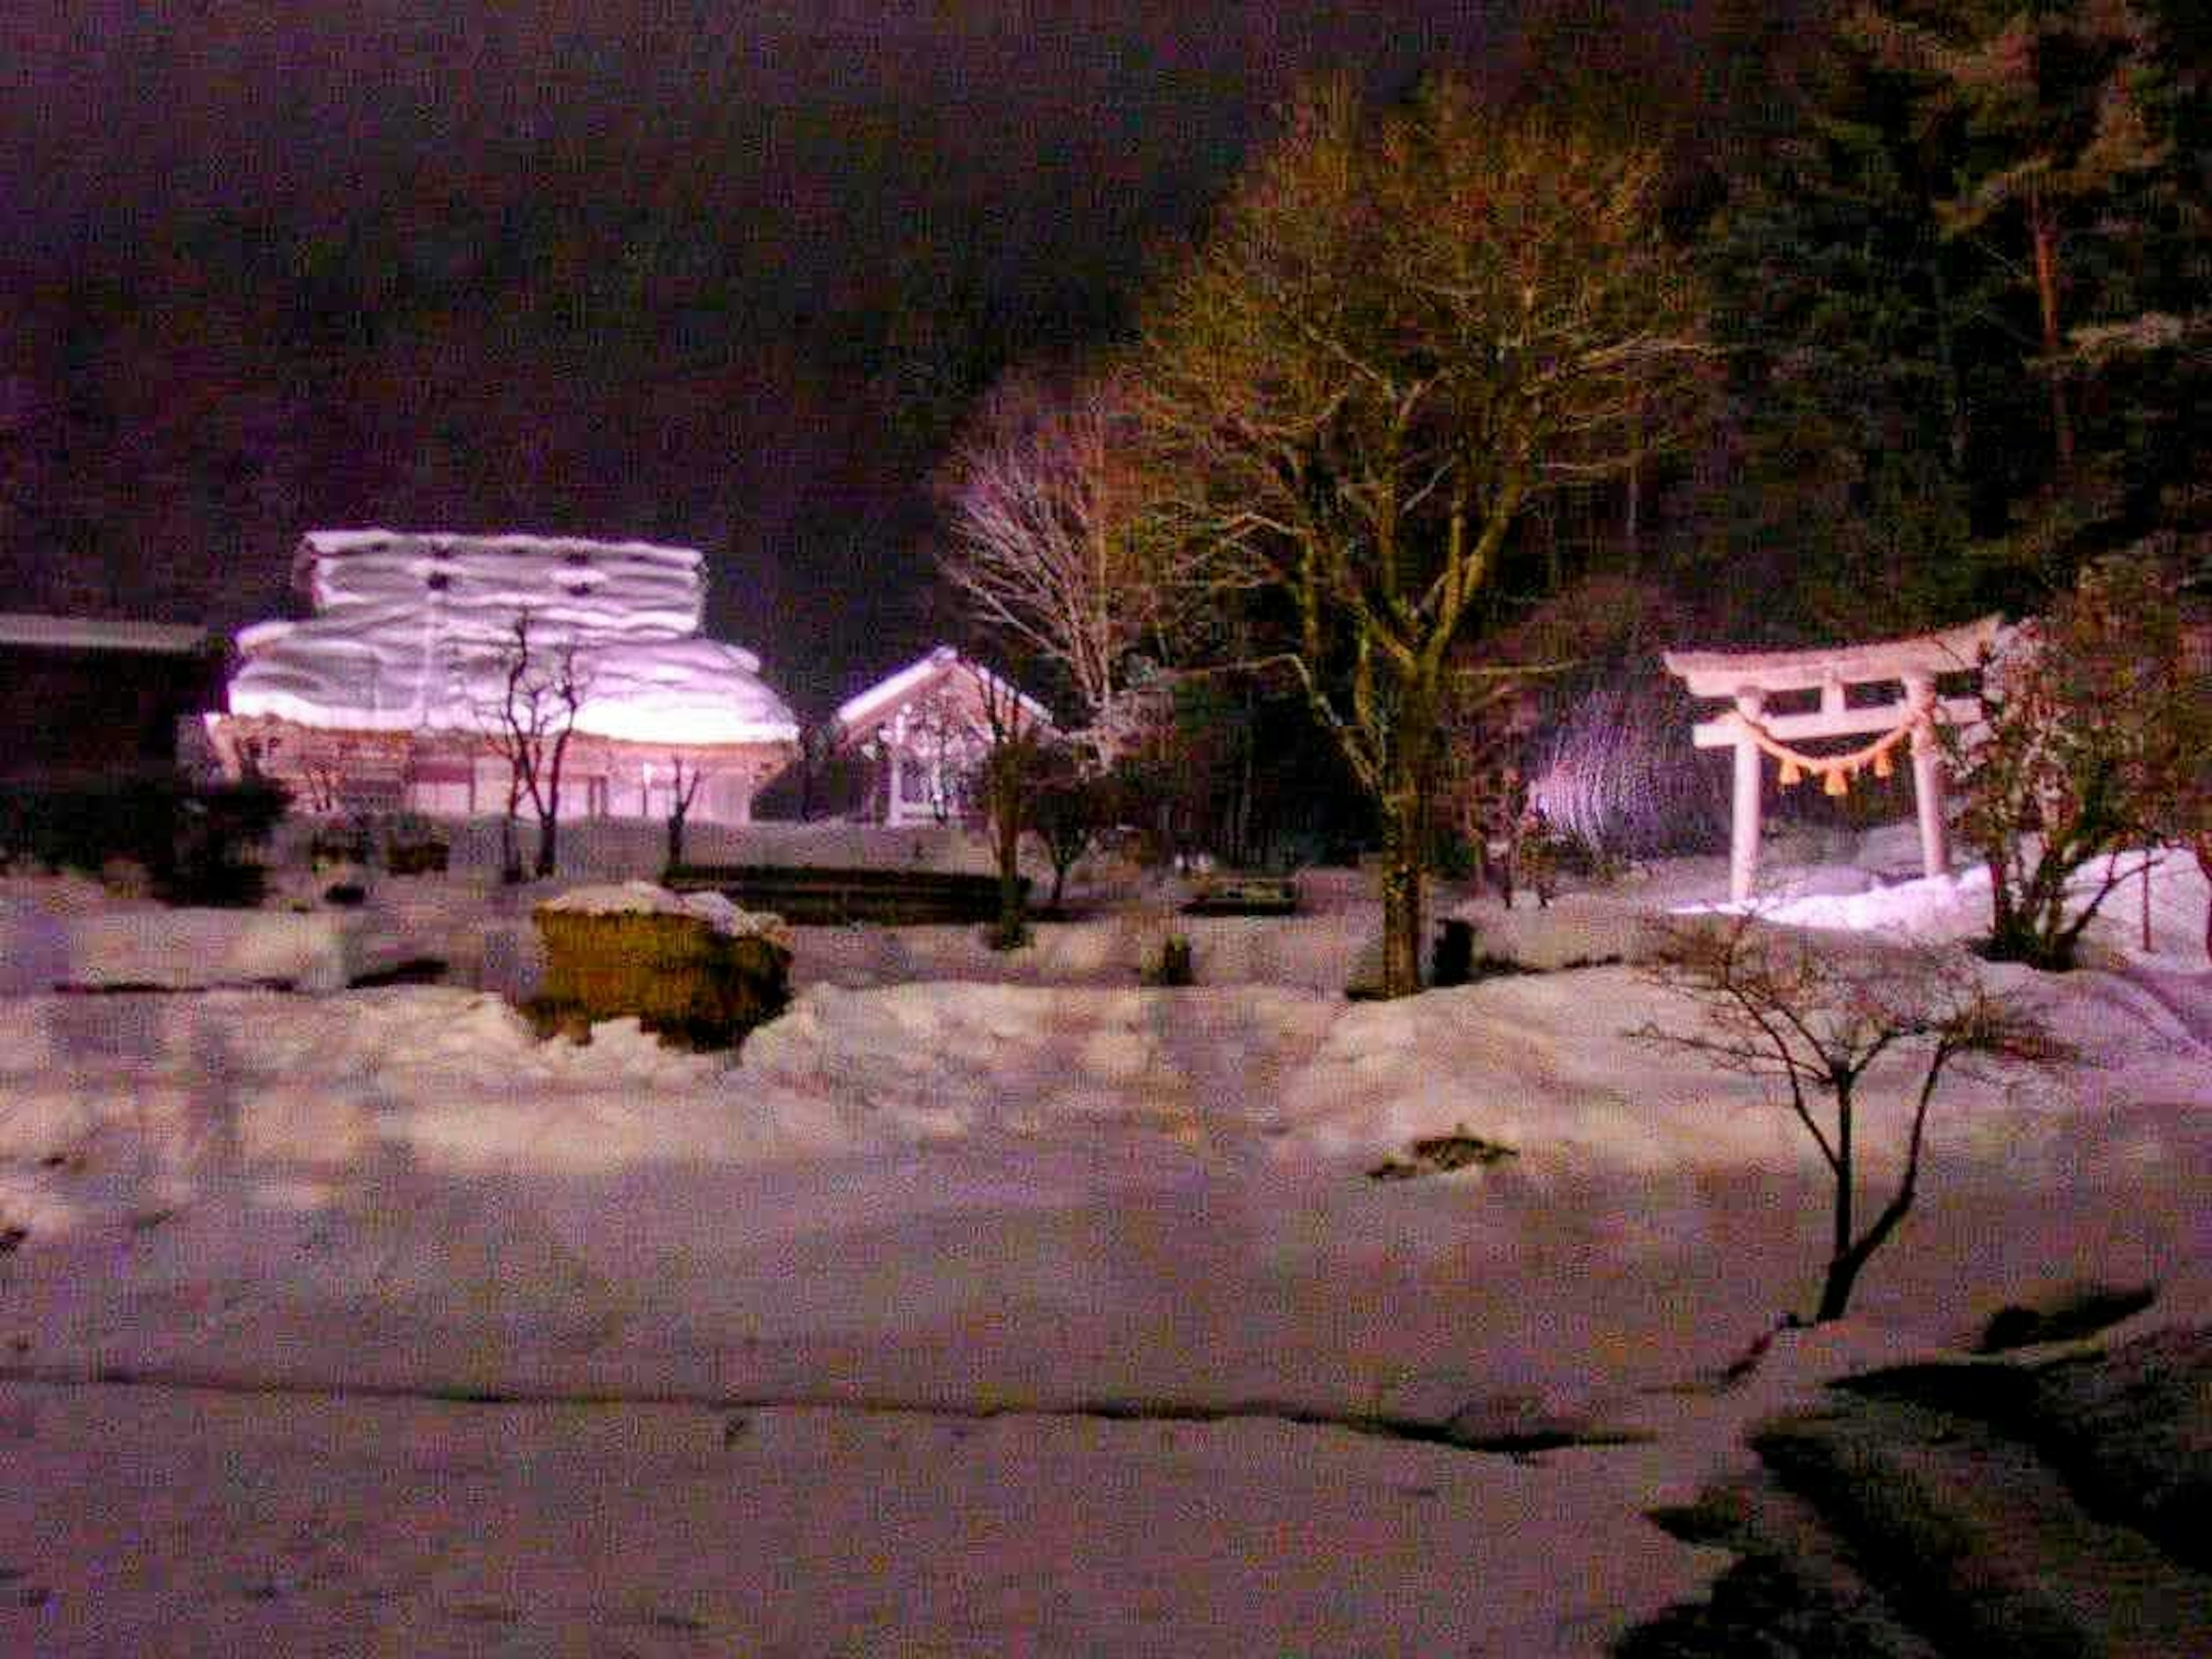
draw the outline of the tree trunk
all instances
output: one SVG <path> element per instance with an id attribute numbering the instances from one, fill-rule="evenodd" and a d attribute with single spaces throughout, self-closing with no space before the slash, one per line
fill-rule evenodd
<path id="1" fill-rule="evenodd" d="M 988 803 L 991 812 L 999 885 L 998 915 L 991 940 L 994 950 L 1009 951 L 1019 948 L 1028 938 L 1019 872 L 1019 850 L 1024 830 L 1022 809 L 1024 781 L 1018 773 L 1019 763 L 1008 747 L 1003 746 L 988 760 Z"/>
<path id="2" fill-rule="evenodd" d="M 522 790 L 519 773 L 511 764 L 509 790 L 501 822 L 501 882 L 508 885 L 520 884 L 523 879 L 523 871 L 517 831 Z"/>
<path id="3" fill-rule="evenodd" d="M 1018 815 L 1008 803 L 1001 802 L 995 819 L 999 886 L 999 914 L 993 942 L 995 949 L 1013 951 L 1025 942 L 1027 933 L 1018 867 L 1020 830 Z"/>
<path id="4" fill-rule="evenodd" d="M 1846 1257 L 1851 1249 L 1854 1224 L 1855 1168 L 1853 1141 L 1853 1107 L 1848 1093 L 1838 1097 L 1834 1166 L 1836 1186 L 1832 1237 L 1832 1264 Z"/>
<path id="5" fill-rule="evenodd" d="M 1936 1072 L 1931 1071 L 1912 1132 L 1911 1145 L 1898 1189 L 1864 1235 L 1854 1238 L 1855 1162 L 1853 1150 L 1853 1109 L 1848 1084 L 1839 1083 L 1834 1166 L 1837 1184 L 1832 1252 L 1814 1322 L 1823 1323 L 1844 1316 L 1856 1281 L 1864 1266 L 1900 1224 L 1914 1202 L 1925 1113 Z"/>
<path id="6" fill-rule="evenodd" d="M 1622 523 L 1622 562 L 1625 573 L 1632 577 L 1640 575 L 1643 563 L 1644 498 L 1644 412 L 1638 410 L 1624 481 L 1625 497 Z"/>
<path id="7" fill-rule="evenodd" d="M 557 859 L 557 836 L 559 819 L 559 784 L 557 772 L 539 814 L 539 836 L 533 873 L 541 879 L 556 875 Z"/>
<path id="8" fill-rule="evenodd" d="M 1939 241 L 1928 259 L 1935 314 L 1936 342 L 1948 430 L 1949 453 L 1954 476 L 1962 476 L 1966 466 L 1969 440 L 1967 406 L 1955 362 L 1948 305 L 1948 285 L 1942 266 L 1942 250 Z"/>
<path id="9" fill-rule="evenodd" d="M 1910 1169 L 1899 1191 L 1863 1237 L 1844 1245 L 1829 1262 L 1814 1323 L 1824 1323 L 1844 1316 L 1858 1275 L 1881 1244 L 1885 1243 L 1910 1210 L 1915 1196 L 1914 1174 Z"/>
<path id="10" fill-rule="evenodd" d="M 2062 478 L 2071 474 L 2074 458 L 2074 441 L 2064 385 L 2057 362 L 2063 347 L 2060 326 L 2057 262 L 2057 226 L 2043 199 L 2040 190 L 2032 185 L 2028 201 L 2037 289 L 2057 465 Z"/>
<path id="11" fill-rule="evenodd" d="M 1231 820 L 1231 842 L 1239 866 L 1249 868 L 1256 863 L 1252 839 L 1254 812 L 1253 801 L 1255 781 L 1255 744 L 1254 740 L 1254 700 L 1249 686 L 1244 692 L 1243 720 L 1238 736 L 1238 774 Z"/>
<path id="12" fill-rule="evenodd" d="M 1383 956 L 1381 994 L 1387 999 L 1418 994 L 1421 988 L 1424 866 L 1419 793 L 1395 794 L 1383 803 L 1384 856 L 1382 882 L 1383 908 Z"/>
<path id="13" fill-rule="evenodd" d="M 539 807 L 540 833 L 535 870 L 539 878 L 550 878 L 556 873 L 558 825 L 566 752 L 574 734 L 576 704 L 572 696 L 567 706 L 564 721 L 553 741 L 549 765 L 545 768 L 544 787 L 542 796 L 538 788 L 538 771 L 533 768 L 532 784 L 532 801 Z"/>
<path id="14" fill-rule="evenodd" d="M 1857 1278 L 1871 1252 L 1847 1250 L 1831 1260 L 1824 1279 L 1820 1300 L 1813 1322 L 1820 1324 L 1844 1318 Z"/>
<path id="15" fill-rule="evenodd" d="M 2021 905 L 2015 902 L 2004 860 L 1996 856 L 1985 860 L 1991 878 L 1992 921 L 1984 953 L 1991 961 L 2028 962 L 2033 961 L 2035 931 Z"/>

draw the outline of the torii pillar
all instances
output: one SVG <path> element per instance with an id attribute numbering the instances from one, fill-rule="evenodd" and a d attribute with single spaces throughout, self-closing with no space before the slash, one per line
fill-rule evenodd
<path id="1" fill-rule="evenodd" d="M 1755 882 L 1759 844 L 1763 831 L 1763 758 L 1747 724 L 1734 744 L 1733 788 L 1730 854 L 1730 889 L 1732 899 L 1747 897 Z M 1735 691 L 1735 710 L 1745 722 L 1756 723 L 1762 718 L 1765 693 L 1756 685 L 1746 685 Z"/>
<path id="2" fill-rule="evenodd" d="M 1945 799 L 1945 766 L 1934 722 L 1939 717 L 1936 683 L 1932 675 L 1908 672 L 1902 677 L 1906 704 L 1917 717 L 1910 741 L 1917 811 L 1924 873 L 1930 876 L 1948 872 L 1949 866 Z"/>

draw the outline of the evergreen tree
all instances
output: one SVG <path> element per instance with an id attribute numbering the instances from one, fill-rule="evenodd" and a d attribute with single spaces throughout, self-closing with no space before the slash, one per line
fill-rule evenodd
<path id="1" fill-rule="evenodd" d="M 2002 501 L 2005 521 L 1982 515 L 1981 583 L 1986 597 L 2027 609 L 2064 591 L 2085 561 L 2186 519 L 2203 451 L 2204 281 L 2208 272 L 2203 70 L 2188 51 L 2191 9 L 2123 0 L 2057 0 L 2015 11 L 1984 0 L 1918 0 L 1886 10 L 1866 5 L 1853 14 L 1849 31 L 1880 64 L 1910 78 L 1916 131 L 1948 170 L 1936 208 L 1946 241 L 1978 269 L 2005 279 L 1987 312 L 2004 332 L 1979 338 L 1974 368 L 1982 380 L 2027 375 L 2043 409 L 2034 428 L 2011 425 L 2006 453 L 1970 458 L 1982 502 Z"/>
<path id="2" fill-rule="evenodd" d="M 1987 0 L 1897 0 L 1843 10 L 1766 81 L 1772 131 L 1732 174 L 1707 239 L 1718 338 L 1729 348 L 1731 447 L 1724 483 L 1701 503 L 1711 546 L 1735 572 L 1790 596 L 1739 631 L 1844 634 L 1917 628 L 1989 607 L 2038 609 L 2097 553 L 2212 522 L 2202 489 L 2208 362 L 2205 74 L 2171 43 L 2191 38 L 2179 0 L 2154 13 L 2126 0 L 2069 0 L 2012 13 Z"/>
<path id="3" fill-rule="evenodd" d="M 2143 11 L 2126 0 L 2061 0 L 2020 10 L 1991 0 L 1911 0 L 1890 10 L 1866 4 L 1854 15 L 1850 29 L 1885 64 L 1917 77 L 1916 119 L 1923 131 L 1949 136 L 1953 178 L 1937 208 L 1948 236 L 1988 234 L 2023 268 L 2034 300 L 2037 366 L 2047 386 L 2051 458 L 2062 476 L 2075 464 L 2075 421 L 2065 371 L 2067 329 L 2080 317 L 2081 284 L 2069 279 L 2070 236 L 2109 206 L 2126 179 L 2158 164 L 2165 149 L 2152 131 L 2148 111 L 2156 95 L 2155 32 Z"/>
<path id="4" fill-rule="evenodd" d="M 1981 293 L 1978 275 L 1939 234 L 1939 163 L 1915 130 L 1911 84 L 1845 38 L 1829 34 L 1769 83 L 1774 125 L 1730 185 L 1705 243 L 1718 339 L 1728 349 L 1731 473 L 1707 511 L 1710 544 L 1730 570 L 1756 576 L 1765 615 L 1741 621 L 1740 632 L 1864 632 L 1869 598 L 1883 604 L 1886 626 L 1908 628 L 1940 619 L 1962 604 L 1975 405 L 1960 356 L 1960 335 Z"/>

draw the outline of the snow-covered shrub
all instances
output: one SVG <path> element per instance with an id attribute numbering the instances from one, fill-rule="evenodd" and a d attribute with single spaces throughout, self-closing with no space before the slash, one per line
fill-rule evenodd
<path id="1" fill-rule="evenodd" d="M 1960 836 L 1990 871 L 1993 910 L 1987 954 L 2053 970 L 2071 967 L 2077 941 L 2103 902 L 2141 864 L 2117 854 L 2185 840 L 2191 826 L 2204 822 L 2205 752 L 2212 747 L 2212 684 L 2192 660 L 2176 574 L 2146 558 L 2121 557 L 2093 565 L 2047 616 L 2019 632 L 1984 676 L 1984 730 L 1966 735 L 1945 728 L 1962 799 Z M 2105 875 L 2085 894 L 2075 878 L 2101 862 Z"/>
<path id="2" fill-rule="evenodd" d="M 395 875 L 441 874 L 447 871 L 451 845 L 426 817 L 403 811 L 386 817 L 379 828 L 384 865 L 389 872 Z"/>
<path id="3" fill-rule="evenodd" d="M 370 826 L 366 817 L 356 817 L 342 821 L 318 825 L 308 847 L 311 866 L 319 873 L 343 868 L 365 866 L 368 863 L 372 849 Z"/>
<path id="4" fill-rule="evenodd" d="M 1028 832 L 1043 850 L 1054 872 L 1048 907 L 1056 912 L 1062 902 L 1066 877 L 1078 861 L 1090 850 L 1102 831 L 1115 819 L 1121 803 L 1113 779 L 1087 770 L 1076 751 L 1065 744 L 1046 744 L 1040 755 L 1028 811 Z"/>
<path id="5" fill-rule="evenodd" d="M 167 902 L 190 906 L 251 908 L 259 903 L 266 881 L 261 855 L 289 801 L 282 787 L 259 779 L 236 783 L 185 787 L 175 796 L 169 842 L 153 867 L 155 893 Z"/>
<path id="6" fill-rule="evenodd" d="M 111 863 L 127 862 L 150 872 L 161 856 L 171 830 L 173 811 L 173 793 L 151 784 L 118 786 L 18 786 L 0 793 L 0 848 L 10 864 L 24 868 L 97 873 Z"/>
<path id="7" fill-rule="evenodd" d="M 578 890 L 537 908 L 534 919 L 546 947 L 546 972 L 532 1013 L 546 1029 L 634 1016 L 644 1028 L 701 1048 L 729 1047 L 781 1010 L 789 999 L 790 937 L 778 917 L 750 915 L 714 894 L 679 896 L 647 883 L 633 882 L 620 887 Z"/>

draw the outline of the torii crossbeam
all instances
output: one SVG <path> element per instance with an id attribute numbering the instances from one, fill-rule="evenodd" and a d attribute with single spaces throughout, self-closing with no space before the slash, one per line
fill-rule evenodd
<path id="1" fill-rule="evenodd" d="M 1994 615 L 1950 629 L 1899 640 L 1835 648 L 1759 653 L 1667 652 L 1662 660 L 1695 698 L 1733 698 L 1734 708 L 1692 727 L 1696 748 L 1731 747 L 1735 752 L 1730 887 L 1733 900 L 1749 899 L 1755 884 L 1762 816 L 1763 750 L 1778 757 L 1785 784 L 1808 773 L 1824 776 L 1829 793 L 1839 794 L 1862 768 L 1887 775 L 1890 750 L 1909 735 L 1924 873 L 1932 876 L 1948 871 L 1942 755 L 1935 729 L 1938 721 L 1969 726 L 1981 719 L 1980 700 L 1973 696 L 1938 697 L 1939 676 L 1978 671 L 1998 638 L 2002 621 Z M 1796 740 L 1871 734 L 1876 740 L 1844 754 L 1809 755 L 1790 747 Z M 1900 685 L 1900 696 L 1877 704 L 1853 706 L 1848 688 L 1887 684 Z M 1818 708 L 1769 714 L 1770 696 L 1819 692 Z"/>

